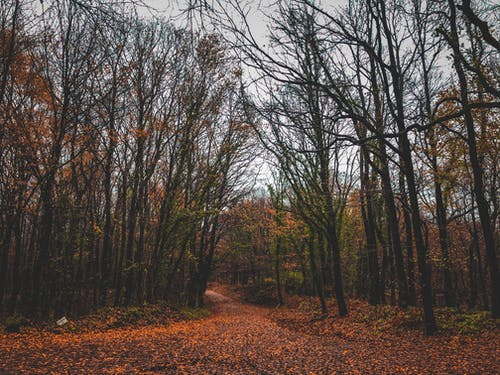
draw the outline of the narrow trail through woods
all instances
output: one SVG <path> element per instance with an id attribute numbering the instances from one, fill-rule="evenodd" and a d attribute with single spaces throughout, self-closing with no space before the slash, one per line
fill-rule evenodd
<path id="1" fill-rule="evenodd" d="M 293 332 L 280 326 L 269 318 L 270 309 L 248 305 L 210 290 L 206 294 L 207 304 L 213 313 L 210 317 L 198 320 L 175 323 L 169 326 L 120 329 L 104 332 L 80 334 L 42 334 L 38 338 L 31 335 L 11 335 L 12 340 L 0 340 L 0 373 L 72 373 L 138 373 L 239 374 L 330 373 L 343 367 L 339 348 L 323 344 L 315 337 Z"/>
<path id="2" fill-rule="evenodd" d="M 203 342 L 204 349 L 220 362 L 219 370 L 239 370 L 243 373 L 253 372 L 261 374 L 308 373 L 331 373 L 342 368 L 342 357 L 339 352 L 341 348 L 329 346 L 316 336 L 310 336 L 281 327 L 269 318 L 269 309 L 241 303 L 233 299 L 209 290 L 205 295 L 217 313 L 203 325 L 199 342 Z"/>
<path id="3" fill-rule="evenodd" d="M 272 317 L 273 309 L 249 305 L 212 290 L 206 292 L 207 305 L 213 313 L 210 317 L 192 321 L 185 321 L 163 326 L 131 327 L 100 332 L 79 334 L 58 334 L 43 332 L 15 335 L 4 335 L 0 340 L 0 374 L 78 374 L 82 373 L 139 374 L 332 374 L 405 373 L 429 373 L 429 362 L 439 361 L 440 353 L 436 354 L 438 358 L 430 358 L 431 352 L 415 343 L 404 340 L 395 344 L 380 338 L 376 341 L 361 332 L 358 337 L 334 339 L 292 330 L 281 326 Z M 462 368 L 458 358 L 449 358 L 451 366 Z M 452 367 L 444 373 L 457 373 Z M 466 369 L 464 373 L 477 373 Z"/>

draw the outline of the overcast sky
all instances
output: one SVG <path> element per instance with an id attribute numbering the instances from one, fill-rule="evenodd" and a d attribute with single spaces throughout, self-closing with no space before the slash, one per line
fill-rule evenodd
<path id="1" fill-rule="evenodd" d="M 264 9 L 268 5 L 273 3 L 275 0 L 247 0 L 250 11 L 248 15 L 248 20 L 254 34 L 263 40 L 266 33 L 266 17 L 263 11 L 258 9 L 260 4 Z M 175 17 L 180 15 L 183 10 L 186 10 L 187 6 L 188 0 L 142 0 L 146 5 L 157 10 L 159 14 L 163 15 L 168 18 L 172 16 Z M 145 16 L 152 14 L 152 10 L 144 8 L 138 12 Z M 244 1 L 240 1 L 241 6 Z M 329 0 L 335 2 L 336 0 Z M 183 20 L 179 20 L 181 23 Z"/>
<path id="2" fill-rule="evenodd" d="M 277 0 L 232 0 L 238 2 L 240 6 L 244 6 L 245 10 L 248 10 L 248 21 L 253 34 L 263 43 L 265 43 L 267 32 L 267 26 L 268 18 L 272 13 L 272 6 Z M 159 14 L 163 15 L 168 18 L 172 16 L 178 16 L 182 11 L 186 9 L 190 0 L 141 0 L 148 6 L 157 10 Z M 347 4 L 347 0 L 320 0 L 316 2 L 328 10 Z M 138 12 L 145 16 L 152 14 L 152 10 L 144 8 Z M 220 0 L 222 4 L 225 0 Z M 209 3 L 213 2 L 209 0 Z"/>

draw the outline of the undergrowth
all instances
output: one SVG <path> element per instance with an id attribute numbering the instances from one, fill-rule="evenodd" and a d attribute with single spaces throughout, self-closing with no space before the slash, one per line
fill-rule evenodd
<path id="1" fill-rule="evenodd" d="M 407 331 L 423 331 L 424 327 L 423 313 L 420 307 L 409 307 L 405 309 L 389 305 L 379 305 L 373 306 L 364 301 L 356 300 L 350 300 L 348 304 L 349 314 L 345 319 L 369 328 L 374 333 L 381 334 L 390 332 L 395 333 Z M 489 311 L 473 310 L 462 310 L 446 307 L 435 307 L 434 311 L 440 334 L 449 335 L 475 336 L 500 327 L 500 320 L 493 319 Z M 303 321 L 301 325 L 307 326 L 308 322 L 315 321 L 317 316 L 321 314 L 317 298 L 309 297 L 289 297 L 287 305 L 291 311 L 297 312 Z M 336 312 L 337 307 L 333 299 L 328 299 L 330 321 L 339 321 Z M 322 329 L 318 327 L 318 332 Z"/>
<path id="2" fill-rule="evenodd" d="M 184 307 L 180 309 L 180 312 L 186 319 L 191 320 L 195 320 L 200 319 L 206 317 L 208 317 L 211 313 L 208 309 L 204 308 L 198 308 Z"/>
<path id="3" fill-rule="evenodd" d="M 80 333 L 91 332 L 130 327 L 138 327 L 152 325 L 167 325 L 173 322 L 185 320 L 199 319 L 208 315 L 209 311 L 205 309 L 176 308 L 169 305 L 164 302 L 153 304 L 146 304 L 142 306 L 118 307 L 103 307 L 84 316 L 78 317 L 66 316 L 69 322 L 62 326 L 58 326 L 55 319 L 43 321 L 30 321 L 22 316 L 18 315 L 9 316 L 2 321 L 0 325 L 5 333 L 28 333 L 32 330 L 36 330 L 49 331 L 55 333 Z"/>

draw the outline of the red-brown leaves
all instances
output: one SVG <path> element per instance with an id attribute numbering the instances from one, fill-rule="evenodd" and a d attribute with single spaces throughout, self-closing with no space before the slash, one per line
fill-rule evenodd
<path id="1" fill-rule="evenodd" d="M 361 302 L 351 301 L 351 316 L 346 318 L 328 317 L 324 319 L 314 319 L 315 315 L 305 300 L 299 308 L 275 310 L 245 305 L 215 292 L 207 292 L 207 298 L 214 315 L 201 320 L 174 323 L 169 326 L 159 325 L 120 328 L 101 332 L 73 333 L 59 334 L 35 331 L 26 334 L 0 335 L 0 372 L 40 374 L 53 373 L 97 373 L 110 374 L 131 373 L 154 374 L 160 373 L 191 374 L 219 373 L 224 374 L 375 374 L 468 373 L 495 374 L 500 372 L 497 360 L 499 356 L 498 329 L 473 337 L 443 334 L 428 339 L 417 329 L 394 330 L 382 327 L 374 318 L 382 313 Z"/>

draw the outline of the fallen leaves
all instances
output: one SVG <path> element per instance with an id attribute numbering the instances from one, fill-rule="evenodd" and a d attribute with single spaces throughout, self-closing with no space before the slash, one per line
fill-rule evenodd
<path id="1" fill-rule="evenodd" d="M 311 311 L 284 308 L 272 309 L 242 304 L 215 292 L 208 292 L 213 315 L 199 320 L 124 327 L 99 331 L 53 333 L 41 331 L 31 331 L 26 334 L 0 334 L 0 373 L 33 374 L 61 373 L 142 374 L 170 373 L 175 374 L 370 374 L 468 373 L 495 374 L 500 372 L 496 359 L 500 357 L 497 329 L 475 337 L 442 335 L 427 338 L 417 330 L 380 331 L 376 333 L 367 321 L 360 319 L 367 309 L 361 305 L 347 318 L 328 317 L 321 320 L 311 320 Z"/>
<path id="2" fill-rule="evenodd" d="M 286 308 L 272 311 L 271 317 L 283 328 L 303 333 L 320 342 L 328 342 L 340 352 L 345 360 L 341 372 L 352 374 L 356 373 L 365 374 L 371 373 L 384 374 L 396 373 L 401 374 L 500 374 L 500 367 L 497 360 L 500 356 L 500 332 L 498 328 L 493 328 L 476 335 L 467 335 L 452 333 L 448 330 L 442 331 L 433 337 L 426 337 L 422 333 L 414 311 L 402 311 L 392 306 L 373 307 L 362 301 L 350 301 L 350 316 L 342 318 L 331 316 L 321 320 L 311 318 L 319 313 L 310 301 L 295 302 L 296 308 Z M 334 309 L 334 301 L 330 301 L 330 309 Z"/>

